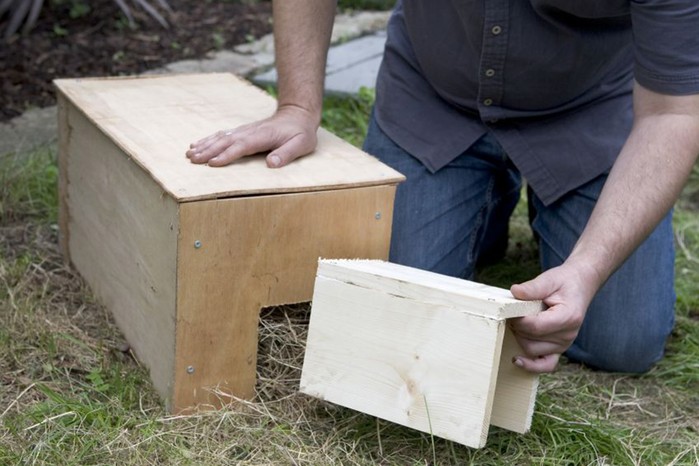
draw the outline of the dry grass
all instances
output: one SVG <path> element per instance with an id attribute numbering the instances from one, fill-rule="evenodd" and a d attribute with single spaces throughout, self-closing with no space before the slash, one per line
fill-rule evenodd
<path id="1" fill-rule="evenodd" d="M 257 394 L 252 401 L 241 401 L 220 411 L 173 417 L 165 412 L 149 381 L 147 372 L 134 358 L 108 312 L 94 299 L 78 274 L 64 265 L 57 248 L 57 232 L 50 219 L 55 218 L 55 195 L 45 188 L 56 180 L 52 159 L 40 154 L 32 172 L 33 158 L 10 176 L 4 171 L 0 215 L 0 465 L 94 465 L 103 464 L 154 465 L 599 465 L 699 465 L 699 290 L 696 261 L 699 254 L 698 211 L 691 205 L 680 210 L 677 225 L 682 244 L 678 256 L 678 289 L 681 295 L 677 327 L 666 358 L 646 376 L 635 377 L 595 372 L 564 362 L 557 373 L 543 377 L 531 433 L 522 436 L 499 429 L 491 430 L 486 449 L 474 450 L 297 393 L 309 315 L 308 305 L 269 308 L 261 312 Z M 513 223 L 516 239 L 501 270 L 489 276 L 509 281 L 537 263 L 521 207 Z M 39 188 L 24 192 L 27 178 Z"/>
<path id="2" fill-rule="evenodd" d="M 56 233 L 49 225 L 26 224 L 2 227 L 0 283 L 2 337 L 0 412 L 0 464 L 193 464 L 214 465 L 237 464 L 297 464 L 301 465 L 370 464 L 420 465 L 437 464 L 699 464 L 696 447 L 699 429 L 698 393 L 667 386 L 653 374 L 640 378 L 592 372 L 573 365 L 563 365 L 560 371 L 543 379 L 532 433 L 522 436 L 494 428 L 486 450 L 474 450 L 429 436 L 324 402 L 297 393 L 309 315 L 308 305 L 289 306 L 263 310 L 261 315 L 257 394 L 254 400 L 220 411 L 173 417 L 164 412 L 147 380 L 146 371 L 123 349 L 124 341 L 107 312 L 91 298 L 80 277 L 64 266 L 55 246 Z"/>

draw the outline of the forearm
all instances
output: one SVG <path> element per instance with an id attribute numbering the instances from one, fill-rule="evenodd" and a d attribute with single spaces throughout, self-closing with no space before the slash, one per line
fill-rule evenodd
<path id="1" fill-rule="evenodd" d="M 280 108 L 290 106 L 304 110 L 319 124 L 321 115 L 325 67 L 335 11 L 336 2 L 332 0 L 273 0 L 273 10 L 276 64 L 278 75 L 278 104 Z"/>
<path id="2" fill-rule="evenodd" d="M 589 222 L 567 261 L 587 271 L 598 287 L 611 275 L 650 233 L 675 202 L 699 153 L 699 96 L 662 96 L 636 85 L 634 92 L 635 119 L 633 129 L 610 174 Z"/>

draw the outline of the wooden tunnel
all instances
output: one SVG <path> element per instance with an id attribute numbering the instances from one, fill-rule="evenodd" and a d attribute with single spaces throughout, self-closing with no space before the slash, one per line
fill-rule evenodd
<path id="1" fill-rule="evenodd" d="M 62 251 L 112 314 L 140 361 L 148 367 L 154 385 L 173 413 L 198 405 L 217 406 L 229 400 L 214 391 L 246 399 L 254 394 L 259 308 L 311 300 L 318 257 L 387 258 L 394 193 L 403 176 L 321 128 L 317 151 L 281 169 L 267 169 L 263 155 L 248 157 L 222 169 L 192 164 L 184 155 L 189 143 L 222 128 L 233 127 L 272 115 L 277 102 L 262 91 L 228 73 L 132 78 L 57 80 L 59 112 L 60 232 Z"/>
<path id="2" fill-rule="evenodd" d="M 473 447 L 484 447 L 490 424 L 524 434 L 530 428 L 538 382 L 537 376 L 515 367 L 510 360 L 521 351 L 505 319 L 536 314 L 544 308 L 541 302 L 518 301 L 506 290 L 380 261 L 322 260 L 318 268 L 300 390 L 306 394 Z"/>

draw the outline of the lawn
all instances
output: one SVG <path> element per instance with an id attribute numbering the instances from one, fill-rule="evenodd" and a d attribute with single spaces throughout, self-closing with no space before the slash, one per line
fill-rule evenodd
<path id="1" fill-rule="evenodd" d="M 296 393 L 309 315 L 308 304 L 270 309 L 261 312 L 257 395 L 254 400 L 224 410 L 176 417 L 165 412 L 149 381 L 147 372 L 137 361 L 107 312 L 93 297 L 81 277 L 63 263 L 57 248 L 56 147 L 48 146 L 27 154 L 0 154 L 0 465 L 28 464 L 47 465 L 227 465 L 231 464 L 318 465 L 699 465 L 699 169 L 695 169 L 676 210 L 678 321 L 669 345 L 667 357 L 644 376 L 600 373 L 563 361 L 558 372 L 542 377 L 531 433 L 523 435 L 492 428 L 486 448 L 475 450 Z M 537 274 L 536 248 L 527 227 L 526 206 L 522 200 L 512 220 L 512 241 L 505 261 L 480 273 L 480 279 L 503 287 Z M 323 125 L 360 146 L 372 100 L 371 92 L 363 91 L 357 100 L 327 99 Z"/>

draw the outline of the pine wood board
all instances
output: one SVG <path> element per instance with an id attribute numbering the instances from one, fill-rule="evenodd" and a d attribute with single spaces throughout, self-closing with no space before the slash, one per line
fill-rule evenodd
<path id="1" fill-rule="evenodd" d="M 300 387 L 301 392 L 365 413 L 444 438 L 474 447 L 484 446 L 487 437 L 492 399 L 490 388 L 495 382 L 504 323 L 465 313 L 453 312 L 446 306 L 415 302 L 376 290 L 319 277 L 316 282 L 312 313 Z"/>
<path id="2" fill-rule="evenodd" d="M 431 303 L 456 307 L 470 313 L 488 317 L 501 319 L 535 314 L 544 309 L 541 303 L 534 304 L 515 299 L 509 290 L 396 264 L 378 260 L 336 260 L 329 259 L 321 261 L 318 272 L 325 277 L 349 281 L 360 286 L 370 287 L 379 286 L 387 292 L 407 298 Z"/>
<path id="3" fill-rule="evenodd" d="M 484 447 L 490 424 L 525 433 L 529 428 L 535 400 L 538 378 L 512 365 L 511 358 L 519 350 L 516 341 L 506 325 L 506 317 L 532 315 L 542 310 L 542 303 L 515 301 L 507 290 L 497 289 L 381 261 L 321 260 L 317 272 L 309 332 L 300 388 L 302 392 L 334 403 L 473 447 Z"/>
<path id="4" fill-rule="evenodd" d="M 397 183 L 405 179 L 402 175 L 325 130 L 319 129 L 317 149 L 311 154 L 281 169 L 268 169 L 262 155 L 247 157 L 226 167 L 212 167 L 190 163 L 184 154 L 190 143 L 216 131 L 252 122 L 271 115 L 276 107 L 276 101 L 263 91 L 233 75 L 215 74 L 153 76 L 132 78 L 56 80 L 55 84 L 61 93 L 83 111 L 88 118 L 156 181 L 168 193 L 179 202 L 260 194 L 303 192 Z"/>

